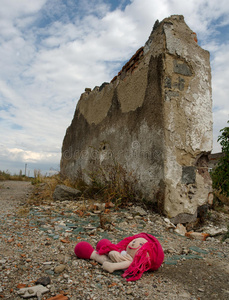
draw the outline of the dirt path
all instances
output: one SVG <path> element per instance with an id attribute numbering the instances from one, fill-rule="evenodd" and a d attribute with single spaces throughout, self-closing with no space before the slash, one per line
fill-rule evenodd
<path id="1" fill-rule="evenodd" d="M 43 300 L 60 295 L 58 300 L 95 299 L 158 299 L 179 300 L 188 299 L 192 300 L 207 299 L 229 299 L 229 244 L 220 242 L 218 237 L 204 242 L 189 239 L 169 231 L 164 218 L 145 210 L 140 214 L 136 206 L 116 211 L 111 209 L 107 219 L 107 229 L 101 228 L 99 215 L 87 208 L 87 213 L 82 214 L 86 204 L 82 202 L 70 201 L 48 203 L 38 206 L 26 206 L 27 198 L 33 187 L 29 183 L 8 181 L 0 184 L 0 298 L 16 300 L 23 299 L 18 294 L 21 287 L 33 287 L 39 278 L 45 277 L 47 282 L 42 281 L 48 290 L 45 294 L 37 299 Z M 89 261 L 77 259 L 73 251 L 75 245 L 78 241 L 85 240 L 89 242 L 94 246 L 102 238 L 107 238 L 115 243 L 125 237 L 141 232 L 147 232 L 156 236 L 160 241 L 165 252 L 165 260 L 162 267 L 157 272 L 145 272 L 141 279 L 135 282 L 127 282 L 120 276 L 121 272 L 110 274 L 102 270 L 100 265 Z M 221 216 L 211 212 L 213 217 L 218 218 L 219 226 L 223 219 L 224 225 L 228 222 L 227 216 Z"/>
<path id="2" fill-rule="evenodd" d="M 15 208 L 16 208 L 24 201 L 25 203 L 25 201 L 32 189 L 32 186 L 30 182 L 18 181 L 3 181 L 5 182 L 0 182 L 0 208 L 1 214 L 9 213 L 11 212 L 15 212 Z"/>

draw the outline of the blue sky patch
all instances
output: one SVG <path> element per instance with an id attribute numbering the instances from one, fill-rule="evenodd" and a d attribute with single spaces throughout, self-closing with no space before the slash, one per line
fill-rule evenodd
<path id="1" fill-rule="evenodd" d="M 12 124 L 11 127 L 11 129 L 16 130 L 22 130 L 23 128 L 21 125 L 17 124 Z"/>

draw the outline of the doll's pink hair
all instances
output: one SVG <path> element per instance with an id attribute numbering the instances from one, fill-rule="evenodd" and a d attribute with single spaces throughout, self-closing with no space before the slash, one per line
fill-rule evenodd
<path id="1" fill-rule="evenodd" d="M 134 281 L 140 279 L 143 273 L 148 270 L 156 270 L 160 267 L 163 262 L 164 258 L 164 253 L 162 247 L 157 239 L 153 236 L 149 234 L 145 233 L 141 233 L 136 235 L 128 237 L 119 242 L 118 244 L 106 243 L 97 251 L 100 255 L 109 253 L 110 251 L 115 250 L 121 252 L 122 250 L 126 250 L 127 246 L 133 239 L 140 238 L 145 238 L 147 241 L 136 253 L 133 261 L 129 267 L 122 276 L 128 281 Z"/>

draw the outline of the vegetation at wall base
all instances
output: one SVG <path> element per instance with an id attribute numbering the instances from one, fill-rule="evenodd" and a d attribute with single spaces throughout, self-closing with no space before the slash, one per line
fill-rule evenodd
<path id="1" fill-rule="evenodd" d="M 88 175 L 92 183 L 88 187 L 88 191 L 86 191 L 88 195 L 92 194 L 96 197 L 100 198 L 104 202 L 113 202 L 116 207 L 123 206 L 128 206 L 129 203 L 134 202 L 142 198 L 140 193 L 137 189 L 137 181 L 133 174 L 128 172 L 120 165 L 116 163 L 116 164 L 107 165 L 99 168 L 96 172 L 90 172 Z"/>

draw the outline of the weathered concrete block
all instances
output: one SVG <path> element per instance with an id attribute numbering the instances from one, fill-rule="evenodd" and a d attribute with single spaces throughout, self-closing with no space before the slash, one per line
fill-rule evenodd
<path id="1" fill-rule="evenodd" d="M 63 185 L 57 185 L 54 191 L 53 195 L 53 199 L 56 201 L 74 200 L 78 199 L 80 197 L 81 193 L 79 190 Z"/>
<path id="2" fill-rule="evenodd" d="M 42 285 L 38 285 L 36 286 L 29 287 L 23 288 L 22 288 L 17 292 L 18 294 L 19 295 L 24 298 L 30 298 L 35 297 L 39 294 L 42 295 L 48 292 L 50 290 Z"/>
<path id="3" fill-rule="evenodd" d="M 171 222 L 174 224 L 177 224 L 181 223 L 181 224 L 194 222 L 197 218 L 197 211 L 193 214 L 188 214 L 183 212 L 183 213 L 178 214 L 174 217 L 171 218 Z"/>
<path id="4" fill-rule="evenodd" d="M 140 48 L 111 81 L 102 85 L 82 94 L 76 108 L 75 115 L 65 135 L 62 148 L 61 169 L 62 174 L 72 179 L 76 178 L 79 173 L 83 173 L 84 179 L 89 180 L 84 171 L 95 171 L 117 162 L 129 173 L 133 174 L 138 183 L 135 189 L 140 189 L 144 198 L 152 202 L 153 206 L 157 205 L 161 212 L 171 218 L 184 219 L 185 223 L 187 215 L 191 219 L 196 218 L 198 206 L 205 204 L 211 189 L 211 182 L 207 167 L 207 158 L 212 149 L 212 116 L 211 73 L 208 51 L 203 50 L 196 42 L 196 36 L 189 27 L 185 24 L 183 16 L 175 15 L 165 19 L 156 25 L 144 47 Z"/>

